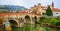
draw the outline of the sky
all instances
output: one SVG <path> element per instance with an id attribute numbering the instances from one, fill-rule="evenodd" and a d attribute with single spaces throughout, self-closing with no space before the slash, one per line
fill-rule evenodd
<path id="1" fill-rule="evenodd" d="M 35 4 L 38 5 L 36 4 L 41 3 L 42 6 L 45 6 L 53 4 L 51 3 L 54 2 L 54 4 L 55 8 L 59 8 L 60 10 L 60 0 L 0 0 L 0 5 L 14 5 L 23 6 L 27 8 L 29 8 L 35 5 Z"/>

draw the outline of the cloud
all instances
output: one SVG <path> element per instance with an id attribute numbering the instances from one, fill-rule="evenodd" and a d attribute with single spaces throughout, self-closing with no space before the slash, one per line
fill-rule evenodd
<path id="1" fill-rule="evenodd" d="M 60 0 L 0 0 L 0 5 L 14 5 L 25 6 L 23 7 L 29 8 L 35 5 L 36 4 L 40 3 L 44 6 L 51 5 L 52 1 L 55 3 L 55 7 L 60 8 Z"/>
<path id="2" fill-rule="evenodd" d="M 0 5 L 18 5 L 26 7 L 29 5 L 24 1 L 26 0 L 0 0 Z"/>

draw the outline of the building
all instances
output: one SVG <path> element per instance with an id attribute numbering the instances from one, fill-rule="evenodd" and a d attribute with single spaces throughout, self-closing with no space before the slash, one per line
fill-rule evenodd
<path id="1" fill-rule="evenodd" d="M 41 4 L 39 2 L 38 5 L 35 5 L 29 9 L 32 11 L 37 11 L 35 12 L 39 14 L 39 12 L 42 16 L 42 13 L 46 13 L 46 11 L 48 7 L 49 6 L 41 6 Z M 49 5 L 53 13 L 53 16 L 60 16 L 60 10 L 59 9 L 54 7 L 54 4 L 53 1 L 51 5 Z"/>

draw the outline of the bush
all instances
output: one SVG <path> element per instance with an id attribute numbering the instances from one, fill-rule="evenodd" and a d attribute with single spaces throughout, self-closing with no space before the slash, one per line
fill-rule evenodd
<path id="1" fill-rule="evenodd" d="M 51 24 L 54 24 L 58 21 L 54 18 L 52 18 L 50 21 Z"/>
<path id="2" fill-rule="evenodd" d="M 55 23 L 60 22 L 60 18 L 46 18 L 42 17 L 44 18 L 40 18 L 40 22 L 48 23 L 53 24 L 57 24 Z M 59 19 L 59 20 L 58 21 L 58 19 Z"/>
<path id="3" fill-rule="evenodd" d="M 43 18 L 40 18 L 40 22 L 46 22 L 46 18 L 45 17 L 41 17 Z"/>
<path id="4" fill-rule="evenodd" d="M 58 22 L 54 25 L 56 25 L 59 30 L 60 28 L 60 22 Z"/>
<path id="5" fill-rule="evenodd" d="M 41 13 L 44 15 L 46 15 L 46 13 Z"/>

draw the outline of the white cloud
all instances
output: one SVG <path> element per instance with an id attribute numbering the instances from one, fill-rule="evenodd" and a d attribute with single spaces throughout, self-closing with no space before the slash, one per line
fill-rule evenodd
<path id="1" fill-rule="evenodd" d="M 27 7 L 29 5 L 25 2 L 23 1 L 25 0 L 1 0 L 0 3 L 2 5 L 18 5 Z"/>
<path id="2" fill-rule="evenodd" d="M 29 8 L 34 5 L 40 3 L 44 6 L 49 5 L 53 2 L 51 1 L 54 1 L 56 7 L 60 7 L 60 3 L 59 5 L 60 1 L 60 0 L 0 0 L 0 5 L 18 5 L 23 6 L 27 8 Z"/>

